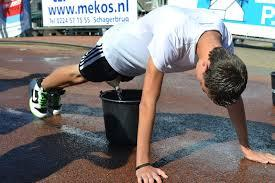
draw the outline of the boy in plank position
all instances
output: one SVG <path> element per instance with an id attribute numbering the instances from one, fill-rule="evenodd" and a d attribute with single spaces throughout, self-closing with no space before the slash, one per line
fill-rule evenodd
<path id="1" fill-rule="evenodd" d="M 270 154 L 260 152 L 256 152 L 250 149 L 248 141 L 244 106 L 241 95 L 246 87 L 247 81 L 247 72 L 246 67 L 242 61 L 234 54 L 233 49 L 232 35 L 228 31 L 222 21 L 204 10 L 191 10 L 170 6 L 164 6 L 152 11 L 134 23 L 123 24 L 114 26 L 108 30 L 98 42 L 96 46 L 86 53 L 82 58 L 80 64 L 61 67 L 57 69 L 44 79 L 38 79 L 32 91 L 32 96 L 29 101 L 31 111 L 36 116 L 40 118 L 47 116 L 50 107 L 54 114 L 59 114 L 61 110 L 60 97 L 64 92 L 64 88 L 70 86 L 77 85 L 88 81 L 97 82 L 119 83 L 121 81 L 128 81 L 139 75 L 145 74 L 142 97 L 140 105 L 136 163 L 136 175 L 139 183 L 143 182 L 147 183 L 162 182 L 161 178 L 167 178 L 165 172 L 150 165 L 150 143 L 156 111 L 156 105 L 160 94 L 164 73 L 182 72 L 196 68 L 196 75 L 197 79 L 200 83 L 203 92 L 216 104 L 227 108 L 231 120 L 236 130 L 242 152 L 247 159 L 263 163 L 275 163 L 275 157 Z"/>

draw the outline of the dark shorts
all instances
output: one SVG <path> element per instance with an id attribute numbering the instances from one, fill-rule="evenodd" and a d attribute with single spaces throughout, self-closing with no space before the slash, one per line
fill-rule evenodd
<path id="1" fill-rule="evenodd" d="M 86 53 L 81 59 L 80 63 L 79 64 L 79 70 L 82 76 L 89 81 L 96 82 L 110 81 L 115 79 L 119 76 L 121 77 L 121 81 L 129 81 L 133 79 L 134 77 L 123 76 L 117 72 L 110 66 L 103 53 L 102 47 L 102 43 L 101 45 L 97 45 Z"/>

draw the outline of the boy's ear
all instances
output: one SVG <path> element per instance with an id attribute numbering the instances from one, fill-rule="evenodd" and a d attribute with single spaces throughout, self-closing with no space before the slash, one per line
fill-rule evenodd
<path id="1" fill-rule="evenodd" d="M 210 63 L 208 64 L 207 62 L 203 62 L 202 65 L 202 72 L 205 73 L 209 67 Z"/>
<path id="2" fill-rule="evenodd" d="M 211 64 L 209 59 L 208 59 L 202 64 L 205 64 L 208 70 L 209 66 L 210 68 L 210 64 Z"/>

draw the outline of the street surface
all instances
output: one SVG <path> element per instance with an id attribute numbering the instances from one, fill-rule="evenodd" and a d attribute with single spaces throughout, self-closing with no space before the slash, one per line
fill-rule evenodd
<path id="1" fill-rule="evenodd" d="M 28 107 L 28 83 L 33 78 L 46 75 L 59 66 L 78 63 L 81 57 L 88 48 L 84 47 L 94 45 L 98 37 L 49 37 L 9 39 L 0 41 L 0 168 L 0 182 L 100 182 L 104 183 L 115 182 L 136 182 L 135 171 L 135 148 L 110 146 L 105 135 L 101 100 L 99 96 L 100 92 L 111 89 L 106 83 L 89 83 L 68 88 L 63 99 L 63 111 L 61 116 L 52 117 L 42 120 L 33 117 Z M 158 103 L 156 122 L 152 142 L 152 160 L 168 174 L 169 178 L 166 182 L 231 182 L 275 182 L 275 165 L 260 164 L 244 159 L 239 147 L 235 132 L 228 118 L 226 110 L 213 104 L 204 94 L 195 78 L 194 70 L 183 73 L 167 74 L 164 79 L 161 97 Z M 254 149 L 269 152 L 275 154 L 275 109 L 272 105 L 270 73 L 275 70 L 275 52 L 267 49 L 258 48 L 236 47 L 236 54 L 243 59 L 247 65 L 249 77 L 247 88 L 243 95 L 247 115 L 250 145 Z M 122 84 L 122 88 L 131 88 L 138 89 L 142 88 L 143 76 L 139 76 L 130 82 Z M 40 42 L 47 42 L 52 44 L 44 44 Z M 258 46 L 259 42 L 251 45 Z"/>

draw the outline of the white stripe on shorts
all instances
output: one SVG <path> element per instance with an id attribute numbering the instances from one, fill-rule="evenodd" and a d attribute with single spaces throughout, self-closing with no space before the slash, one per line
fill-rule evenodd
<path id="1" fill-rule="evenodd" d="M 100 54 L 92 58 L 86 62 L 85 61 L 83 65 L 80 65 L 79 69 L 81 70 L 94 62 L 103 57 L 104 57 L 103 53 Z"/>
<path id="2" fill-rule="evenodd" d="M 81 59 L 81 62 L 83 62 L 83 61 L 88 59 L 89 60 L 88 56 L 89 57 L 94 55 L 95 54 L 96 54 L 101 51 L 102 53 L 102 45 L 97 45 L 97 46 L 88 51 Z"/>
<path id="3" fill-rule="evenodd" d="M 103 57 L 104 57 L 103 51 L 101 47 L 103 45 L 99 45 L 95 47 L 82 57 L 81 61 L 79 65 L 79 69 L 81 70 L 83 69 L 89 65 L 93 63 L 99 59 Z"/>

